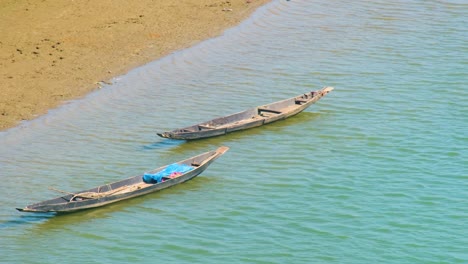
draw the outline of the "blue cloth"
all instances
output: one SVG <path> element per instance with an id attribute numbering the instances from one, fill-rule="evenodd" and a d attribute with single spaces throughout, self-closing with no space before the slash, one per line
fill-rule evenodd
<path id="1" fill-rule="evenodd" d="M 179 164 L 175 163 L 170 165 L 169 165 L 164 169 L 158 172 L 153 174 L 149 173 L 145 173 L 143 176 L 143 181 L 146 183 L 158 183 L 162 182 L 162 178 L 170 176 L 173 173 L 179 172 L 180 173 L 184 173 L 189 171 L 193 169 L 193 167 L 183 164 Z"/>

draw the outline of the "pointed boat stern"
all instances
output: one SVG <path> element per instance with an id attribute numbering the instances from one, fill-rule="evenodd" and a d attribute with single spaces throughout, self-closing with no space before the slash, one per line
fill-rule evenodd
<path id="1" fill-rule="evenodd" d="M 216 150 L 216 151 L 218 155 L 222 155 L 228 151 L 229 149 L 230 148 L 226 146 L 222 146 L 220 147 Z"/>
<path id="2" fill-rule="evenodd" d="M 33 208 L 26 207 L 24 208 L 16 208 L 16 210 L 18 210 L 20 212 L 24 212 L 39 213 L 48 212 L 50 211 L 45 211 L 33 209 Z"/>
<path id="3" fill-rule="evenodd" d="M 166 132 L 162 132 L 164 133 L 157 133 L 158 136 L 165 138 L 171 138 L 170 135 L 170 133 Z"/>
<path id="4" fill-rule="evenodd" d="M 328 87 L 324 87 L 322 90 L 323 93 L 326 94 L 332 91 L 333 89 L 334 91 L 334 87 L 326 86 Z"/>

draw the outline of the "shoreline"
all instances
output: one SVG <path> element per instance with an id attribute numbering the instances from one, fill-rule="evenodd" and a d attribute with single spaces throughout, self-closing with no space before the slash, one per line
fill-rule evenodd
<path id="1" fill-rule="evenodd" d="M 83 2 L 78 1 L 66 2 L 55 0 L 48 0 L 32 4 L 26 0 L 8 0 L 0 3 L 0 131 L 17 126 L 22 121 L 35 119 L 69 100 L 80 98 L 99 88 L 101 83 L 123 74 L 132 69 L 163 57 L 175 51 L 190 47 L 210 38 L 222 35 L 224 31 L 237 25 L 247 18 L 258 8 L 272 0 L 232 0 L 228 1 L 206 0 L 191 0 L 179 1 L 161 0 L 156 4 L 151 0 L 144 0 L 129 4 L 122 0 L 110 0 Z"/>

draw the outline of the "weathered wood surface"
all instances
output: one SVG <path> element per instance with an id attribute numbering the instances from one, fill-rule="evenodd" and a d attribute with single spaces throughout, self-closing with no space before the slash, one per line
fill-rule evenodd
<path id="1" fill-rule="evenodd" d="M 103 206 L 112 203 L 132 198 L 165 189 L 183 182 L 193 179 L 205 170 L 209 165 L 226 152 L 230 148 L 222 146 L 215 150 L 204 153 L 176 163 L 192 166 L 193 169 L 176 177 L 166 178 L 163 182 L 152 184 L 145 183 L 143 180 L 143 174 L 132 177 L 119 181 L 103 185 L 87 190 L 76 192 L 67 192 L 54 189 L 54 190 L 67 194 L 62 196 L 41 202 L 29 205 L 23 208 L 16 209 L 23 212 L 70 212 Z M 168 167 L 164 166 L 148 172 L 154 174 Z"/>
<path id="2" fill-rule="evenodd" d="M 325 87 L 320 90 L 299 95 L 295 97 L 265 105 L 256 107 L 234 114 L 218 118 L 205 122 L 167 132 L 157 133 L 160 136 L 166 138 L 187 140 L 205 138 L 223 135 L 232 132 L 260 126 L 290 117 L 303 111 L 311 105 L 319 100 L 335 88 L 331 87 Z"/>

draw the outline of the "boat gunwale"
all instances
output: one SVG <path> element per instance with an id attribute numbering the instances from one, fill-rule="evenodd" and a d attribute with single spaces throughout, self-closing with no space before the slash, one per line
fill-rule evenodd
<path id="1" fill-rule="evenodd" d="M 164 138 L 186 140 L 200 139 L 205 138 L 223 135 L 232 132 L 246 129 L 267 124 L 291 117 L 301 112 L 319 100 L 335 88 L 327 86 L 319 90 L 309 92 L 289 98 L 274 102 L 246 109 L 246 110 L 213 119 L 189 126 L 161 133 L 157 133 L 157 135 Z M 246 114 L 250 112 L 257 113 L 257 114 L 246 118 L 224 123 L 217 126 L 213 126 L 212 123 L 216 121 L 226 119 L 238 115 Z M 289 101 L 293 102 L 293 103 L 284 108 L 289 110 L 284 112 L 273 109 L 269 109 L 271 106 L 284 104 Z M 271 112 L 280 112 L 273 116 L 263 116 L 259 113 L 263 110 Z M 263 119 L 263 123 L 257 125 L 247 126 L 251 123 L 262 121 Z M 189 131 L 194 128 L 198 128 L 198 131 Z M 205 127 L 210 127 L 209 129 L 201 130 Z M 311 98 L 302 98 L 305 96 Z M 243 125 L 247 127 L 242 128 Z M 235 128 L 240 127 L 239 130 Z"/>
<path id="2" fill-rule="evenodd" d="M 191 170 L 175 178 L 169 178 L 163 182 L 153 184 L 149 184 L 143 188 L 139 188 L 132 191 L 121 193 L 112 194 L 108 196 L 101 197 L 76 201 L 70 201 L 75 196 L 71 193 L 66 195 L 53 198 L 32 204 L 28 205 L 23 208 L 15 208 L 19 211 L 24 212 L 71 212 L 99 207 L 124 200 L 141 196 L 164 189 L 168 188 L 181 183 L 185 182 L 194 178 L 200 174 L 215 160 L 226 152 L 229 148 L 224 146 L 218 148 L 218 149 L 206 152 L 175 163 L 182 164 L 191 163 L 197 159 L 206 156 L 198 165 Z M 93 190 L 98 189 L 104 186 L 112 185 L 125 182 L 126 181 L 141 179 L 144 174 L 141 174 L 124 179 L 95 187 L 90 189 L 84 190 L 76 193 L 89 192 Z M 160 171 L 170 165 L 166 165 L 149 171 L 146 173 L 152 173 Z M 129 188 L 144 183 L 144 180 L 128 186 Z M 62 198 L 65 202 L 59 203 L 48 203 Z M 60 208 L 64 206 L 64 210 L 58 210 L 53 208 Z M 84 204 L 81 206 L 68 206 L 66 205 L 77 205 Z M 86 203 L 91 203 L 88 205 L 84 205 Z"/>

